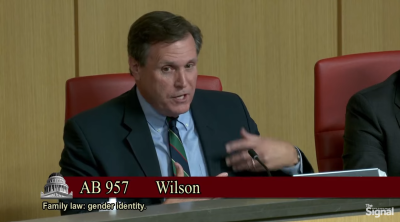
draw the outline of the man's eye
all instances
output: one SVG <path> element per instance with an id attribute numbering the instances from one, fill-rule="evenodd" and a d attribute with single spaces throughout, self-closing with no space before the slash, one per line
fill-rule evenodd
<path id="1" fill-rule="evenodd" d="M 195 65 L 191 64 L 188 64 L 187 63 L 186 68 L 191 68 Z"/>
<path id="2" fill-rule="evenodd" d="M 168 72 L 172 71 L 171 67 L 170 67 L 166 66 L 168 67 L 163 67 L 162 70 L 164 72 Z"/>

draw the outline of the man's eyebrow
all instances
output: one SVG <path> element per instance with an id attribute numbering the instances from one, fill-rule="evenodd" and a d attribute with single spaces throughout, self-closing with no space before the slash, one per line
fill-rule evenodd
<path id="1" fill-rule="evenodd" d="M 170 61 L 167 61 L 163 60 L 165 61 L 160 61 L 160 63 L 158 64 L 164 65 L 168 65 L 172 66 L 176 64 L 175 63 Z"/>
<path id="2" fill-rule="evenodd" d="M 196 58 L 194 58 L 190 60 L 189 59 L 188 63 L 195 63 L 199 60 Z"/>

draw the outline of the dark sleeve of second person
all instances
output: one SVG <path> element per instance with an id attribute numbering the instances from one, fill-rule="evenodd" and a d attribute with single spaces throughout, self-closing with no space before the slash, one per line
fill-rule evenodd
<path id="1" fill-rule="evenodd" d="M 371 168 L 378 168 L 383 171 L 387 172 L 387 166 L 384 149 L 385 142 L 383 137 L 383 133 L 377 117 L 374 112 L 373 108 L 362 94 L 355 94 L 349 101 L 347 106 L 344 139 L 344 150 L 343 154 L 344 170 L 362 169 Z"/>

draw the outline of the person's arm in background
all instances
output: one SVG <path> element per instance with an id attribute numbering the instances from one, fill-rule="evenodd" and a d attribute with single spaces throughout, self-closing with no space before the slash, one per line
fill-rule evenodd
<path id="1" fill-rule="evenodd" d="M 384 150 L 385 142 L 383 137 L 383 133 L 378 120 L 366 98 L 359 94 L 355 94 L 349 101 L 347 106 L 344 139 L 344 152 L 343 154 L 344 170 L 374 168 L 378 168 L 383 171 L 387 172 L 387 167 Z"/>
<path id="2" fill-rule="evenodd" d="M 96 176 L 100 176 L 100 175 L 97 169 L 96 162 L 93 156 L 89 145 L 81 129 L 77 123 L 73 120 L 69 120 L 66 124 L 64 128 L 64 142 L 65 146 L 62 152 L 61 159 L 59 163 L 61 169 L 60 173 L 61 173 L 63 177 Z M 76 203 L 101 203 L 109 201 L 105 198 L 103 199 L 62 199 L 59 201 L 68 204 L 71 202 Z M 86 210 L 72 210 L 68 208 L 67 211 L 61 211 L 61 215 L 77 214 L 78 213 L 89 212 Z"/>

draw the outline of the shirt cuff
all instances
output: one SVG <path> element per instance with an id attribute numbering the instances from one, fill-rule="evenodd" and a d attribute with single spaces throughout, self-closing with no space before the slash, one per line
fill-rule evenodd
<path id="1" fill-rule="evenodd" d="M 298 147 L 295 147 L 298 153 L 299 157 L 299 161 L 295 166 L 282 168 L 281 170 L 285 173 L 289 175 L 291 175 L 302 174 L 303 172 L 302 156 L 300 151 Z"/>

